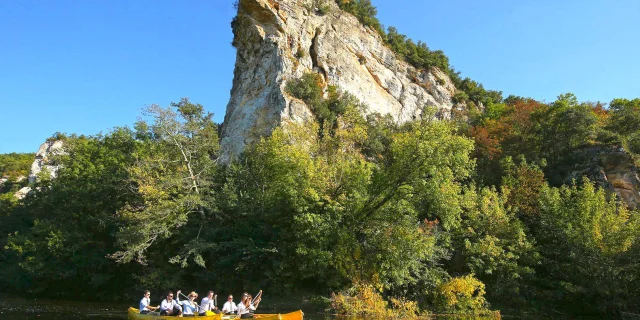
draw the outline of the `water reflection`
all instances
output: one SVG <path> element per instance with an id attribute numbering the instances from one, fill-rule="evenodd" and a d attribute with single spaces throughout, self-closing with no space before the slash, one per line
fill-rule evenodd
<path id="1" fill-rule="evenodd" d="M 42 320 L 65 319 L 85 319 L 98 320 L 127 319 L 127 310 L 130 305 L 119 303 L 86 302 L 70 301 L 61 301 L 34 299 L 23 299 L 8 297 L 4 295 L 0 299 L 0 319 L 5 320 L 20 320 L 35 319 Z M 325 315 L 317 315 L 305 314 L 305 320 L 327 320 L 333 318 Z"/>
<path id="2" fill-rule="evenodd" d="M 2 295 L 0 298 L 0 319 L 5 320 L 23 320 L 36 319 L 40 320 L 67 319 L 85 319 L 98 320 L 127 319 L 127 310 L 130 305 L 119 303 L 96 302 L 60 301 L 37 299 L 23 299 Z M 319 314 L 311 314 L 307 313 L 304 317 L 305 320 L 363 320 L 354 318 L 345 318 L 337 319 L 331 316 Z M 472 317 L 464 318 L 458 318 L 455 320 L 468 319 Z M 450 318 L 444 318 L 438 317 L 438 319 L 452 319 Z M 265 310 L 266 313 L 273 310 Z"/>
<path id="3" fill-rule="evenodd" d="M 21 299 L 8 297 L 4 296 L 0 301 L 0 319 L 9 320 L 14 320 L 37 319 L 41 320 L 64 319 L 91 319 L 95 320 L 118 319 L 127 319 L 126 311 L 129 306 L 120 304 L 93 302 L 62 301 L 58 301 L 35 299 Z"/>

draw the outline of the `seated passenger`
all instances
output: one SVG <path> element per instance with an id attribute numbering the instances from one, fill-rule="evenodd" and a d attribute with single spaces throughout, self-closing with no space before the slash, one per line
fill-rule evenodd
<path id="1" fill-rule="evenodd" d="M 237 310 L 237 306 L 236 305 L 233 301 L 233 296 L 231 295 L 228 296 L 228 300 L 223 306 L 222 313 L 226 315 L 235 314 Z"/>
<path id="2" fill-rule="evenodd" d="M 140 314 L 147 314 L 151 312 L 156 311 L 159 307 L 150 306 L 150 292 L 149 290 L 145 290 L 142 298 L 139 304 L 139 310 Z"/>
<path id="3" fill-rule="evenodd" d="M 252 297 L 249 293 L 244 293 L 243 298 L 240 304 L 238 304 L 238 315 L 239 315 L 241 319 L 253 318 L 253 312 L 255 311 L 261 300 L 261 297 L 257 298 L 252 304 Z"/>
<path id="4" fill-rule="evenodd" d="M 198 296 L 196 292 L 193 291 L 187 296 L 188 300 L 186 300 L 180 301 L 179 295 L 180 297 L 181 292 L 179 289 L 177 292 L 177 297 L 176 297 L 178 304 L 182 306 L 182 313 L 183 317 L 192 317 L 196 314 L 199 307 L 195 300 Z"/>
<path id="5" fill-rule="evenodd" d="M 214 292 L 213 291 L 209 291 L 206 297 L 205 297 L 201 300 L 199 314 L 200 316 L 206 315 L 206 311 L 211 311 L 215 313 L 220 313 L 220 312 L 215 304 Z"/>
<path id="6" fill-rule="evenodd" d="M 173 299 L 173 293 L 174 292 L 170 291 L 167 294 L 166 299 L 165 299 L 161 302 L 160 309 L 160 314 L 162 315 L 173 316 L 182 316 L 182 309 L 178 303 L 174 300 Z"/>

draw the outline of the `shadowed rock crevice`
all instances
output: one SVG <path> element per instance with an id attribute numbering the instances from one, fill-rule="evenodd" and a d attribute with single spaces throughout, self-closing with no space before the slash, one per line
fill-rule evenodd
<path id="1" fill-rule="evenodd" d="M 320 73 L 325 81 L 327 80 L 327 74 L 323 67 L 319 64 L 318 59 L 318 38 L 322 32 L 321 28 L 316 28 L 312 39 L 310 48 L 309 49 L 310 57 L 312 61 L 312 69 Z"/>

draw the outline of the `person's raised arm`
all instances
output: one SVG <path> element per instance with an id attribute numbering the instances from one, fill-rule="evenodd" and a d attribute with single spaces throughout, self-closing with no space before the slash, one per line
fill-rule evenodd
<path id="1" fill-rule="evenodd" d="M 254 306 L 256 309 L 261 301 L 262 297 L 262 290 L 260 290 L 260 295 L 254 302 Z"/>

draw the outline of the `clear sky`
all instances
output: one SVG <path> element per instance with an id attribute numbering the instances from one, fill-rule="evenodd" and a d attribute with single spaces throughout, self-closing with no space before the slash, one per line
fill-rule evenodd
<path id="1" fill-rule="evenodd" d="M 235 15 L 231 0 L 54 0 L 0 1 L 0 152 L 34 152 L 41 143 L 55 132 L 94 134 L 135 122 L 143 106 L 154 103 L 164 105 L 187 96 L 214 112 L 216 121 L 222 122 L 232 83 L 235 52 L 231 45 L 230 19 Z M 609 102 L 614 97 L 640 98 L 640 0 L 522 0 L 489 0 L 483 1 L 461 0 L 373 0 L 383 25 L 397 27 L 400 32 L 427 43 L 431 49 L 442 49 L 462 74 L 483 83 L 487 88 L 552 102 L 559 93 L 574 92 L 580 100 Z"/>

